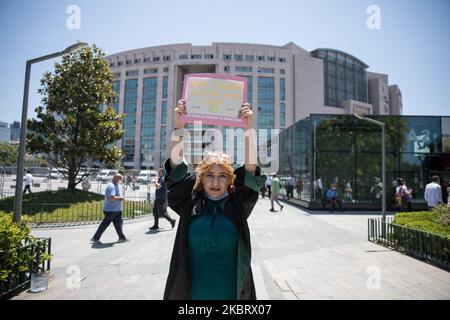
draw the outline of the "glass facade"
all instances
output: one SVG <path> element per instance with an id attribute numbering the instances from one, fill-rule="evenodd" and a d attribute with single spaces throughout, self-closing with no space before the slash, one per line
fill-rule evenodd
<path id="1" fill-rule="evenodd" d="M 166 151 L 166 131 L 167 125 L 166 127 L 167 121 L 167 102 L 165 99 L 163 102 L 162 100 L 161 116 L 161 120 L 160 139 L 160 164 L 161 162 L 162 164 L 165 159 L 166 155 L 165 151 Z"/>
<path id="2" fill-rule="evenodd" d="M 155 152 L 155 138 L 156 120 L 157 98 L 157 88 L 158 78 L 156 77 L 143 78 L 142 110 L 141 123 L 141 162 L 149 162 L 153 160 L 153 156 Z"/>
<path id="3" fill-rule="evenodd" d="M 125 85 L 124 108 L 124 112 L 126 115 L 123 122 L 124 135 L 123 138 L 123 142 L 124 162 L 133 162 L 134 160 L 135 145 L 136 127 L 136 117 L 137 99 L 138 79 L 129 79 L 131 80 L 126 80 Z"/>
<path id="4" fill-rule="evenodd" d="M 314 187 L 314 182 L 321 178 L 324 193 L 331 183 L 337 183 L 337 190 L 346 204 L 351 203 L 355 206 L 381 208 L 381 129 L 377 126 L 351 116 L 343 115 L 311 115 L 280 133 L 281 148 L 280 153 L 280 174 L 287 176 L 293 175 L 304 184 L 302 190 L 294 194 L 296 198 L 313 203 L 320 203 L 325 194 L 319 194 Z M 449 143 L 450 117 L 406 116 L 370 116 L 386 124 L 385 136 L 386 154 L 386 190 L 387 208 L 392 209 L 397 177 L 404 177 L 407 187 L 413 189 L 413 206 L 424 206 L 423 196 L 425 187 L 433 175 L 439 175 L 443 184 L 448 183 L 450 179 L 450 148 Z"/>
<path id="5" fill-rule="evenodd" d="M 167 99 L 168 95 L 168 76 L 164 76 L 163 79 L 163 84 L 162 99 Z"/>
<path id="6" fill-rule="evenodd" d="M 247 79 L 247 102 L 253 105 L 253 78 L 254 77 L 250 76 L 239 75 L 239 77 L 242 77 Z"/>
<path id="7" fill-rule="evenodd" d="M 328 106 L 339 107 L 342 101 L 351 99 L 367 103 L 368 101 L 368 90 L 366 70 L 368 66 L 355 57 L 340 51 L 328 49 L 318 49 L 312 52 L 313 56 L 322 59 L 324 62 L 324 81 L 325 105 Z"/>
<path id="8" fill-rule="evenodd" d="M 258 128 L 262 128 L 269 129 L 274 128 L 274 124 L 275 116 L 274 112 L 275 102 L 275 82 L 273 77 L 258 77 Z"/>
<path id="9" fill-rule="evenodd" d="M 285 127 L 286 123 L 285 118 L 285 103 L 284 101 L 286 100 L 285 87 L 285 80 L 284 78 L 280 78 L 280 127 Z"/>
<path id="10" fill-rule="evenodd" d="M 120 81 L 114 81 L 113 84 L 113 91 L 116 95 L 116 99 L 114 103 L 112 105 L 113 108 L 117 114 L 119 113 L 119 109 L 120 95 Z"/>

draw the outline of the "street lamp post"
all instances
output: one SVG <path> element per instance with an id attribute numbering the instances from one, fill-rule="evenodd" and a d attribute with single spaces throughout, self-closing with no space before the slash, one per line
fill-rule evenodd
<path id="1" fill-rule="evenodd" d="M 369 118 L 368 118 L 363 115 L 354 114 L 354 116 L 361 120 L 377 125 L 381 127 L 381 131 L 382 153 L 382 186 L 383 184 L 382 193 L 382 216 L 383 226 L 382 230 L 383 232 L 383 237 L 384 235 L 384 224 L 386 221 L 386 182 L 385 159 L 385 123 Z"/>
<path id="2" fill-rule="evenodd" d="M 79 42 L 66 48 L 65 50 L 54 53 L 26 61 L 25 79 L 23 101 L 21 124 L 20 133 L 19 151 L 17 169 L 15 192 L 13 221 L 19 222 L 22 214 L 22 197 L 24 165 L 25 147 L 28 106 L 28 101 L 29 83 L 32 64 L 57 57 L 77 50 L 88 45 L 88 44 Z"/>

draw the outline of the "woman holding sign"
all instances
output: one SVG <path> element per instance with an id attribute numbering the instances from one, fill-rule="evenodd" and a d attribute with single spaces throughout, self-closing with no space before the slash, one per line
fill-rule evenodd
<path id="1" fill-rule="evenodd" d="M 196 168 L 197 176 L 190 173 L 183 153 L 183 137 L 179 136 L 177 141 L 172 142 L 171 157 L 167 159 L 164 166 L 168 191 L 168 204 L 180 216 L 180 220 L 175 241 L 164 295 L 164 299 L 201 300 L 237 299 L 248 300 L 257 299 L 250 265 L 251 255 L 250 235 L 247 220 L 258 199 L 258 192 L 265 182 L 266 178 L 254 161 L 250 161 L 250 155 L 256 156 L 256 144 L 254 136 L 246 140 L 245 164 L 236 169 L 232 167 L 230 158 L 227 154 L 215 153 L 208 153 Z M 185 101 L 181 99 L 174 111 L 174 132 L 180 134 L 185 125 L 180 118 L 186 114 Z M 253 129 L 253 113 L 249 104 L 243 104 L 240 113 L 240 117 L 247 120 L 247 129 Z"/>

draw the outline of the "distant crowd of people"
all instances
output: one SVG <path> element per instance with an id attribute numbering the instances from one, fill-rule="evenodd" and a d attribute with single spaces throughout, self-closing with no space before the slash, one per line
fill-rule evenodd
<path id="1" fill-rule="evenodd" d="M 344 203 L 355 203 L 352 184 L 350 180 L 346 180 L 340 187 L 338 192 L 339 178 L 335 177 L 328 185 L 326 190 L 320 176 L 317 180 L 313 181 L 313 194 L 311 198 L 319 201 L 324 209 L 328 207 L 331 212 L 337 209 L 344 211 Z M 288 200 L 294 197 L 294 190 L 297 190 L 296 198 L 301 200 L 304 186 L 303 180 L 298 176 L 278 177 L 275 175 L 270 175 L 261 190 L 262 199 L 266 197 L 266 192 L 271 202 L 271 207 L 270 211 L 275 211 L 274 204 L 277 203 L 282 211 L 282 206 L 278 200 L 280 196 Z M 397 177 L 393 182 L 391 188 L 386 195 L 388 203 L 392 203 L 392 210 L 400 212 L 412 210 L 412 203 L 414 190 L 407 187 L 405 179 L 401 177 Z M 441 182 L 439 176 L 433 176 L 430 183 L 426 185 L 424 193 L 424 198 L 429 208 L 433 208 L 440 204 L 445 204 L 450 206 L 450 188 L 448 182 L 445 181 Z M 369 198 L 372 203 L 378 203 L 382 201 L 383 187 L 383 183 L 379 177 L 374 177 L 371 185 L 366 190 L 369 194 Z"/>

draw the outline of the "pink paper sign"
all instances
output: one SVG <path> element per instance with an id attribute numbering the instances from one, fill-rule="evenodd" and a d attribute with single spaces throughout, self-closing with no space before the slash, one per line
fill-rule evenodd
<path id="1" fill-rule="evenodd" d="M 248 121 L 237 117 L 243 103 L 247 102 L 247 79 L 242 77 L 211 73 L 204 73 L 202 74 L 190 74 L 185 76 L 183 91 L 183 99 L 186 100 L 186 108 L 187 114 L 181 117 L 182 121 L 189 123 L 200 121 L 204 124 L 227 126 L 246 127 Z"/>

